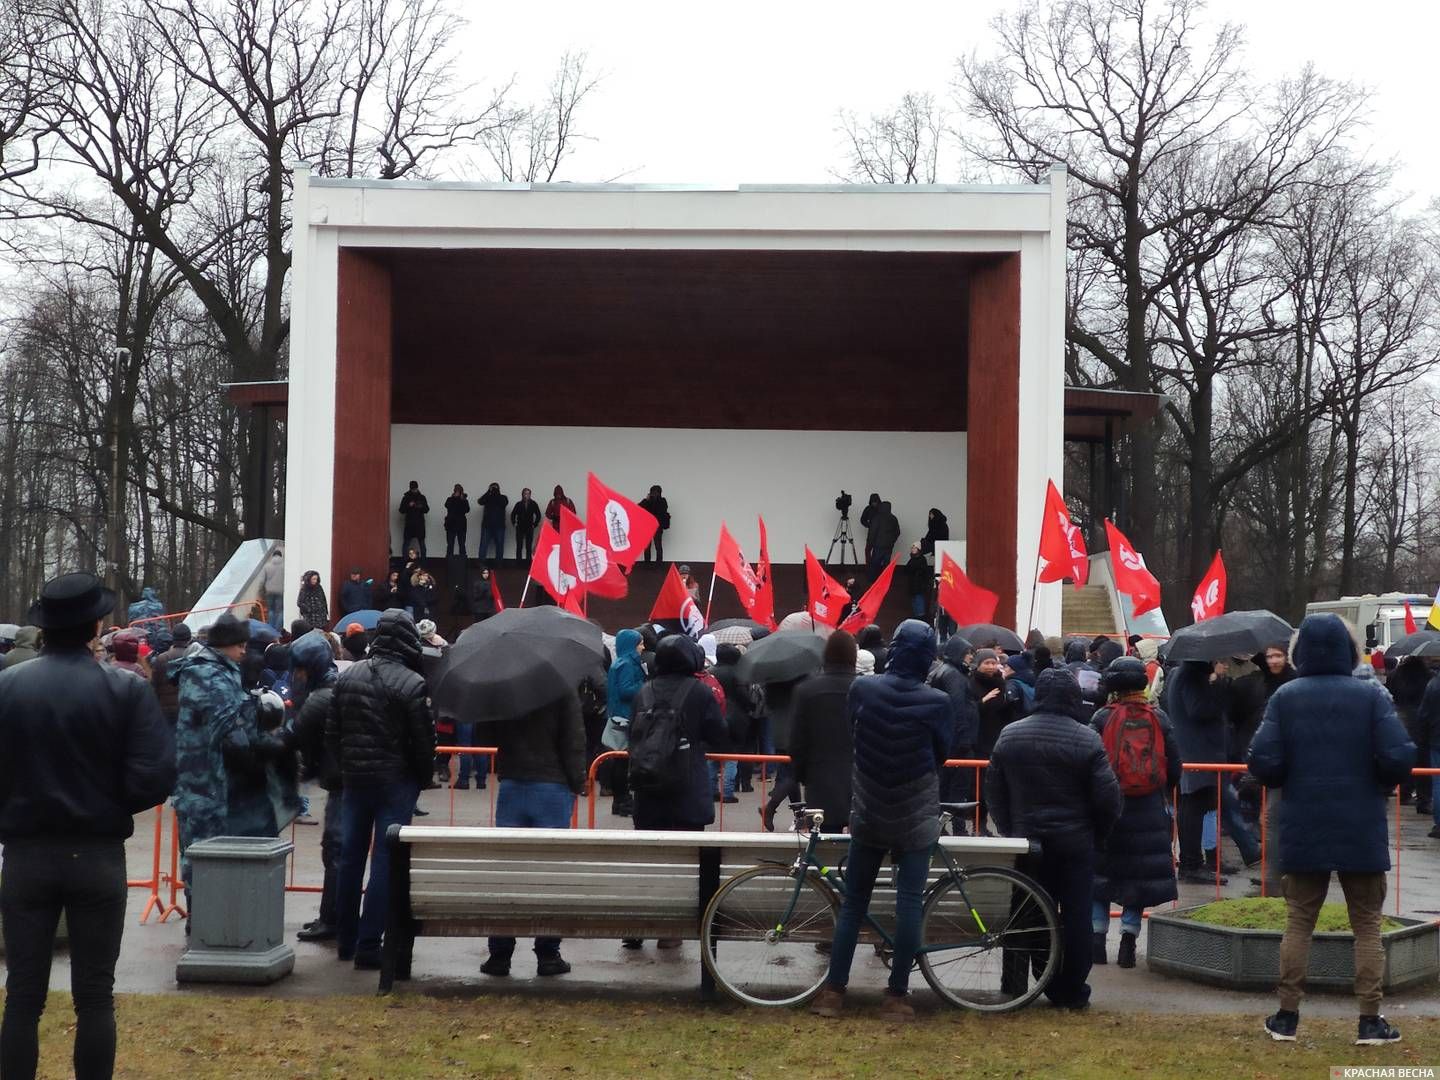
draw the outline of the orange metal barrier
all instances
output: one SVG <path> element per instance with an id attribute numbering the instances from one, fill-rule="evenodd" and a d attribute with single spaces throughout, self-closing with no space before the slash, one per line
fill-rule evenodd
<path id="1" fill-rule="evenodd" d="M 162 622 L 169 623 L 182 620 L 192 614 L 204 614 L 215 612 L 233 611 L 238 609 L 257 610 L 259 621 L 266 621 L 266 611 L 264 603 L 258 599 L 257 600 L 240 601 L 226 605 L 196 609 L 182 612 L 168 613 L 128 622 L 126 629 L 131 629 L 152 623 Z"/>
<path id="2" fill-rule="evenodd" d="M 588 804 L 587 817 L 587 827 L 593 830 L 596 826 L 596 806 L 597 790 L 596 777 L 598 766 L 605 761 L 628 758 L 628 751 L 607 750 L 599 754 L 591 763 L 587 775 L 585 796 Z M 706 760 L 720 762 L 728 761 L 762 763 L 761 784 L 761 797 L 765 799 L 765 780 L 763 766 L 769 763 L 789 763 L 790 759 L 788 755 L 770 754 L 706 754 Z M 722 801 L 718 823 L 723 828 L 724 804 Z M 578 804 L 576 814 L 572 816 L 572 828 L 578 827 Z"/>
<path id="3" fill-rule="evenodd" d="M 127 880 L 127 888 L 144 888 L 150 891 L 139 921 L 142 925 L 146 923 L 152 912 L 158 907 L 162 912 L 161 921 L 163 921 L 163 905 L 160 894 L 161 878 L 160 870 L 162 837 L 163 816 L 165 808 L 163 804 L 155 807 L 155 820 L 152 849 L 151 875 L 148 879 L 138 880 Z"/>

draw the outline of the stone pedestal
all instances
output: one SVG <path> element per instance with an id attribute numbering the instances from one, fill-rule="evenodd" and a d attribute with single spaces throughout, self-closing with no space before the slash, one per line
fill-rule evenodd
<path id="1" fill-rule="evenodd" d="M 286 859 L 293 848 L 291 841 L 275 838 L 219 837 L 198 842 L 189 847 L 191 915 L 187 949 L 176 965 L 176 982 L 203 982 L 269 984 L 287 975 L 294 969 L 294 950 L 284 941 L 284 919 Z"/>

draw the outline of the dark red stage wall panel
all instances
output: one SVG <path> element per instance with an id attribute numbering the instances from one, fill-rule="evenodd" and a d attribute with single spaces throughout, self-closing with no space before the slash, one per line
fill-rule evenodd
<path id="1" fill-rule="evenodd" d="M 338 258 L 337 372 L 332 564 L 326 586 L 333 608 L 350 566 L 358 566 L 378 579 L 388 565 L 390 436 L 392 379 L 392 317 L 390 268 L 371 257 L 341 247 Z M 332 610 L 335 617 L 347 614 Z"/>
<path id="2" fill-rule="evenodd" d="M 1020 256 L 1012 253 L 972 269 L 970 278 L 969 355 L 967 515 L 967 573 L 975 582 L 998 593 L 997 622 L 1008 623 L 1017 615 L 1017 514 L 1020 335 Z M 1028 628 L 1016 628 L 1023 635 Z"/>

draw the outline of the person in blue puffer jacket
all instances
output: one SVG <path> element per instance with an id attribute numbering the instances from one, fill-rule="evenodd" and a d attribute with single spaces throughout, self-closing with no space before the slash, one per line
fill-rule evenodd
<path id="1" fill-rule="evenodd" d="M 839 1017 L 862 919 L 868 909 L 876 877 L 887 854 L 894 852 L 897 904 L 895 953 L 881 1015 L 891 1021 L 913 1021 L 914 1011 L 906 1000 L 909 974 L 919 941 L 922 901 L 932 847 L 939 835 L 939 773 L 951 749 L 953 708 L 948 695 L 924 683 L 939 650 L 934 629 L 912 618 L 897 626 L 888 651 L 886 674 L 854 680 L 847 700 L 853 733 L 852 800 L 849 827 L 852 838 L 845 875 L 846 894 L 835 932 L 828 978 L 811 1011 L 823 1017 Z"/>
<path id="2" fill-rule="evenodd" d="M 646 671 L 640 656 L 644 646 L 640 632 L 633 629 L 621 629 L 615 638 L 615 658 L 607 678 L 607 724 L 601 736 L 601 744 L 609 750 L 628 750 L 628 731 L 635 697 L 645 683 Z M 627 818 L 633 814 L 633 803 L 628 788 L 628 762 L 624 759 L 615 759 L 608 769 L 608 783 L 613 795 L 612 814 Z"/>

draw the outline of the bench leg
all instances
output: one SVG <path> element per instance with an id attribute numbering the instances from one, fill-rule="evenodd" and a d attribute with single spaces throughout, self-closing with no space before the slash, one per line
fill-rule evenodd
<path id="1" fill-rule="evenodd" d="M 703 922 L 704 914 L 719 887 L 720 882 L 721 848 L 702 848 L 699 852 L 699 907 L 697 915 L 697 925 L 703 930 Z M 700 993 L 703 1001 L 713 1001 L 716 997 L 716 987 L 709 970 L 702 961 L 701 968 Z M 700 944 L 702 949 L 707 947 L 702 937 Z"/>

